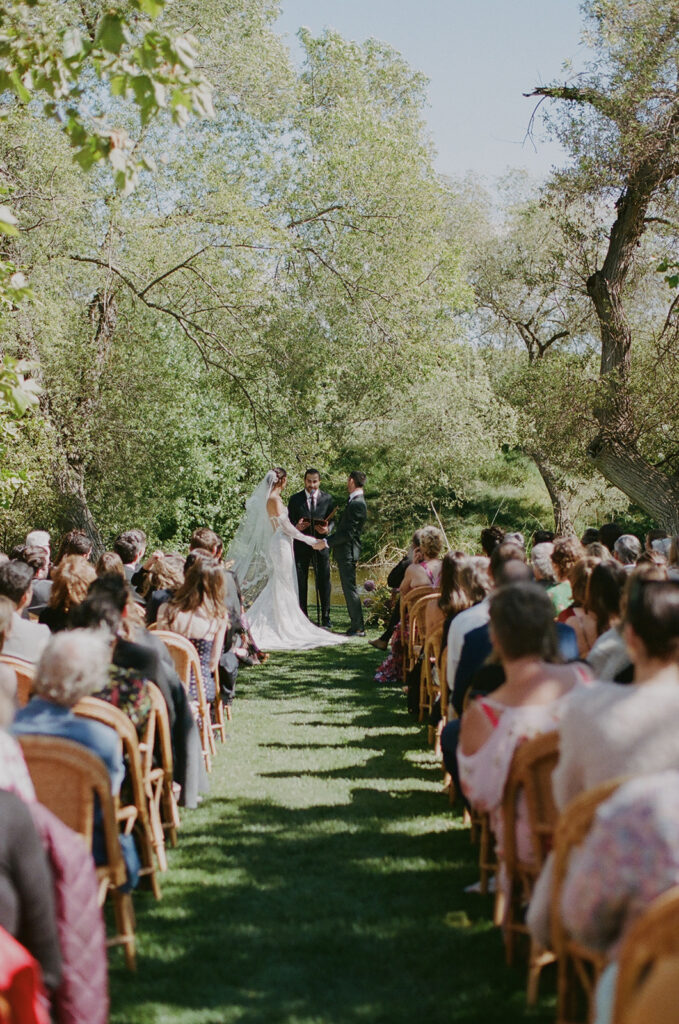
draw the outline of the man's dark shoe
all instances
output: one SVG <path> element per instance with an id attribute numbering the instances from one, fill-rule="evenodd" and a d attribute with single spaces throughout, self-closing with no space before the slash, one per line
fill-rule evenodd
<path id="1" fill-rule="evenodd" d="M 348 630 L 345 635 L 348 636 L 354 636 L 365 637 L 366 635 L 365 630 Z"/>

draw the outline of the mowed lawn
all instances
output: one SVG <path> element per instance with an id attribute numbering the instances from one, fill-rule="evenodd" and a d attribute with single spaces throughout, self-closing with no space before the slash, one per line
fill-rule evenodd
<path id="1" fill-rule="evenodd" d="M 532 1014 L 524 1010 L 524 971 L 505 967 L 500 934 L 490 924 L 491 899 L 464 894 L 464 887 L 477 879 L 476 854 L 458 810 L 452 812 L 441 788 L 441 772 L 421 727 L 407 715 L 401 690 L 376 687 L 371 678 L 380 656 L 362 639 L 340 647 L 291 655 L 273 655 L 267 665 L 243 672 L 227 744 L 218 747 L 209 795 L 197 811 L 184 811 L 179 846 L 170 852 L 170 870 L 160 878 L 164 897 L 156 903 L 147 892 L 135 895 L 139 965 L 135 976 L 125 970 L 120 949 L 110 951 L 112 1024 L 234 1024 L 238 1022 L 284 1022 L 288 1024 L 343 1024 L 347 1022 L 471 1022 L 552 1021 L 551 979 L 546 980 L 547 999 Z"/>

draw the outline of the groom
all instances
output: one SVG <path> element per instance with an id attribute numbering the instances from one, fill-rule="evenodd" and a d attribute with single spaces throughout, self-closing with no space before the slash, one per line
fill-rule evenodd
<path id="1" fill-rule="evenodd" d="M 362 606 L 358 593 L 356 581 L 356 566 L 361 550 L 360 536 L 367 517 L 367 507 L 365 501 L 363 488 L 366 480 L 366 474 L 360 471 L 351 471 L 347 483 L 349 498 L 335 531 L 327 537 L 326 542 L 333 552 L 337 563 L 344 596 L 350 620 L 349 636 L 365 636 Z"/>
<path id="2" fill-rule="evenodd" d="M 320 475 L 318 469 L 310 468 L 305 472 L 303 490 L 292 495 L 288 504 L 289 521 L 305 534 L 323 539 L 328 533 L 327 521 L 334 511 L 335 502 L 332 496 L 320 490 Z M 300 608 L 308 616 L 307 605 L 308 579 L 310 565 L 313 565 L 316 587 L 321 608 L 321 618 L 322 626 L 330 628 L 331 581 L 329 552 L 327 548 L 317 551 L 308 545 L 294 540 L 294 555 L 296 568 Z"/>

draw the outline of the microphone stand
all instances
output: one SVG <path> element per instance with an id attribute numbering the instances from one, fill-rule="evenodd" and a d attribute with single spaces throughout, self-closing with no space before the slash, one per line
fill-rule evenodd
<path id="1" fill-rule="evenodd" d="M 315 548 L 312 548 L 313 558 L 313 564 L 315 591 L 316 613 L 316 623 L 320 628 L 320 599 L 318 577 L 318 553 Z M 316 537 L 315 524 L 316 521 L 315 516 L 316 509 L 314 500 L 314 507 L 313 511 L 309 510 L 311 535 L 315 540 L 320 539 Z"/>

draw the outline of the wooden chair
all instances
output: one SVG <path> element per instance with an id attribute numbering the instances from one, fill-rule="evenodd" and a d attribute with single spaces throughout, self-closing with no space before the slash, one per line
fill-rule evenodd
<path id="1" fill-rule="evenodd" d="M 442 628 L 425 638 L 421 680 L 420 713 L 422 714 L 423 708 L 431 714 L 437 699 L 441 693 L 438 665 L 442 641 Z M 438 728 L 431 725 L 428 726 L 428 742 L 435 745 L 435 753 L 440 754 L 440 745 L 438 741 L 447 710 L 441 700 L 441 719 Z"/>
<path id="2" fill-rule="evenodd" d="M 423 596 L 431 594 L 435 589 L 430 586 L 420 586 L 412 589 L 403 597 L 403 595 L 400 600 L 400 626 L 399 624 L 400 637 L 403 653 L 403 682 L 405 683 L 411 658 L 409 643 L 410 637 L 410 633 L 408 624 L 410 621 L 410 611 L 414 603 Z"/>
<path id="3" fill-rule="evenodd" d="M 470 832 L 470 841 L 474 843 L 479 842 L 479 857 L 480 891 L 485 896 L 489 890 L 490 879 L 497 874 L 498 866 L 494 836 L 490 824 L 489 813 L 480 811 L 472 806 L 469 816 Z M 467 691 L 463 705 L 463 715 L 472 701 L 471 691 Z M 500 924 L 499 918 L 501 907 L 498 899 L 495 907 L 494 920 L 496 924 Z"/>
<path id="4" fill-rule="evenodd" d="M 155 629 L 155 635 L 165 643 L 172 657 L 177 672 L 188 694 L 190 690 L 192 672 L 195 679 L 198 699 L 197 717 L 206 771 L 211 772 L 211 759 L 216 751 L 210 717 L 210 709 L 207 702 L 203 684 L 199 657 L 195 647 L 188 639 L 179 634 L 170 631 Z"/>
<path id="5" fill-rule="evenodd" d="M 21 735 L 19 740 L 39 801 L 46 806 L 69 827 L 81 835 L 91 848 L 94 819 L 95 795 L 98 799 L 101 812 L 107 863 L 96 868 L 100 886 L 99 898 L 102 906 L 109 892 L 113 901 L 116 935 L 107 945 L 123 944 L 127 967 L 133 971 L 136 967 L 134 919 L 131 894 L 120 889 L 126 882 L 127 874 L 119 839 L 117 815 L 118 799 L 112 796 L 108 771 L 100 758 L 80 744 L 66 739 L 36 735 Z"/>
<path id="6" fill-rule="evenodd" d="M 504 916 L 504 936 L 507 964 L 513 964 L 517 936 L 530 934 L 524 922 L 524 913 L 543 865 L 551 849 L 558 816 L 552 793 L 551 776 L 558 759 L 559 735 L 556 730 L 523 742 L 515 752 L 503 796 L 502 812 L 504 827 L 504 862 L 507 898 Z M 555 960 L 553 953 L 538 946 L 531 937 L 528 962 L 527 1003 L 531 1006 L 537 1002 L 539 976 L 542 968 Z M 517 812 L 520 795 L 525 799 L 532 845 L 532 858 L 529 862 L 520 859 L 516 841 Z"/>
<path id="7" fill-rule="evenodd" d="M 557 1024 L 581 1024 L 581 1020 L 591 1020 L 594 990 L 606 960 L 602 955 L 585 947 L 569 934 L 561 918 L 561 896 L 572 849 L 582 842 L 590 828 L 598 806 L 615 792 L 623 779 L 617 778 L 603 783 L 573 799 L 560 815 L 554 835 L 554 852 L 553 881 L 550 906 L 552 948 L 557 959 Z"/>
<path id="8" fill-rule="evenodd" d="M 426 621 L 427 609 L 431 601 L 438 600 L 441 591 L 429 589 L 429 592 L 419 597 L 411 604 L 409 615 L 408 662 L 408 672 L 414 669 L 423 653 L 426 640 Z M 428 707 L 426 690 L 424 686 L 422 670 L 421 669 L 420 686 L 419 717 L 420 722 L 424 720 L 427 711 L 431 712 L 431 707 Z"/>
<path id="9" fill-rule="evenodd" d="M 133 804 L 121 804 L 118 816 L 126 834 L 135 833 L 139 849 L 141 864 L 140 877 L 148 877 L 154 897 L 160 900 L 161 894 L 153 859 L 154 839 L 149 818 L 149 809 L 153 799 L 152 785 L 144 778 L 136 728 L 128 716 L 112 704 L 99 698 L 88 696 L 81 699 L 72 709 L 78 716 L 100 722 L 114 729 L 121 739 L 129 784 L 131 788 Z M 160 833 L 163 849 L 164 870 L 168 866 L 164 857 L 164 839 L 161 827 Z"/>
<path id="10" fill-rule="evenodd" d="M 144 776 L 149 779 L 153 794 L 153 811 L 150 815 L 151 827 L 154 834 L 154 847 L 158 851 L 160 845 L 156 839 L 156 823 L 159 822 L 163 835 L 167 834 L 168 839 L 173 847 L 177 845 L 177 830 L 180 825 L 180 820 L 173 780 L 174 772 L 170 724 L 167 706 L 160 689 L 149 681 L 148 685 L 152 703 L 152 713 L 149 717 L 144 741 L 140 745 Z M 158 766 L 154 767 L 154 755 Z"/>
<path id="11" fill-rule="evenodd" d="M 658 897 L 630 927 L 620 947 L 618 958 L 618 969 L 613 1018 L 614 1024 L 626 1024 L 628 1010 L 655 962 L 662 958 L 679 956 L 679 884 Z M 679 983 L 677 993 L 679 1006 Z"/>
<path id="12" fill-rule="evenodd" d="M 35 666 L 31 663 L 16 657 L 4 654 L 0 654 L 0 664 L 4 664 L 13 669 L 16 674 L 17 680 L 17 690 L 16 699 L 18 706 L 22 707 L 26 705 L 30 698 L 32 687 L 35 677 Z"/>

